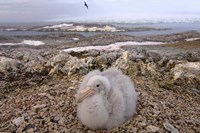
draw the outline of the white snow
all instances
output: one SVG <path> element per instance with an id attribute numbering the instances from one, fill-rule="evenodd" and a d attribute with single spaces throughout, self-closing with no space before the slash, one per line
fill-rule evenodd
<path id="1" fill-rule="evenodd" d="M 78 52 L 92 50 L 101 50 L 99 51 L 104 50 L 110 51 L 113 50 L 117 50 L 121 49 L 122 46 L 138 45 L 158 45 L 165 44 L 167 43 L 159 42 L 137 42 L 130 41 L 126 42 L 119 42 L 112 44 L 104 46 L 93 46 L 77 47 L 65 49 L 62 51 L 68 52 L 73 51 Z"/>
<path id="2" fill-rule="evenodd" d="M 20 43 L 28 45 L 35 45 L 36 46 L 45 44 L 45 43 L 41 41 L 28 40 L 24 40 Z"/>
<path id="3" fill-rule="evenodd" d="M 69 27 L 73 26 L 73 24 L 69 24 L 63 23 L 64 24 L 59 24 L 51 26 L 46 26 L 42 28 L 47 29 L 55 29 L 53 28 L 57 29 L 56 28 Z"/>
<path id="4" fill-rule="evenodd" d="M 98 27 L 91 27 L 87 29 L 89 30 L 87 31 L 94 32 L 98 30 Z"/>
<path id="5" fill-rule="evenodd" d="M 77 41 L 80 39 L 78 38 L 72 38 L 72 40 Z"/>
<path id="6" fill-rule="evenodd" d="M 7 31 L 16 31 L 18 29 L 10 28 L 8 28 L 3 30 Z"/>
<path id="7" fill-rule="evenodd" d="M 121 30 L 117 30 L 115 27 L 107 26 L 103 26 L 105 27 L 100 30 L 105 31 L 116 32 Z"/>
<path id="8" fill-rule="evenodd" d="M 0 43 L 0 45 L 20 45 L 22 43 Z"/>
<path id="9" fill-rule="evenodd" d="M 82 25 L 78 25 L 74 26 L 74 24 L 70 24 L 64 23 L 63 24 L 59 24 L 48 26 L 43 27 L 39 28 L 32 29 L 35 30 L 45 30 L 52 29 L 58 31 L 58 30 L 67 31 L 72 31 L 83 32 L 85 31 L 94 32 L 98 31 L 103 32 L 112 32 L 125 31 L 123 30 L 118 30 L 116 27 L 112 26 L 106 25 L 103 27 L 97 27 L 93 26 L 93 27 Z"/>
<path id="10" fill-rule="evenodd" d="M 0 43 L 0 45 L 32 45 L 36 46 L 45 44 L 45 43 L 41 41 L 31 40 L 24 40 L 20 43 Z"/>
<path id="11" fill-rule="evenodd" d="M 199 40 L 200 38 L 189 38 L 184 40 L 188 41 L 192 41 Z"/>
<path id="12" fill-rule="evenodd" d="M 79 26 L 75 26 L 70 28 L 69 31 L 81 31 L 82 32 L 87 30 L 87 28 L 81 25 Z"/>

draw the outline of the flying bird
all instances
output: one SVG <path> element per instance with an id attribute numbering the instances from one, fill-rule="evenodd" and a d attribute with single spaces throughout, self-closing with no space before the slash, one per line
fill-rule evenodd
<path id="1" fill-rule="evenodd" d="M 88 10 L 88 6 L 86 2 L 84 0 L 84 4 Z"/>
<path id="2" fill-rule="evenodd" d="M 114 68 L 110 68 L 102 72 L 98 70 L 92 71 L 85 76 L 78 90 L 76 96 L 77 104 L 77 115 L 79 120 L 85 125 L 90 128 L 94 130 L 99 129 L 110 129 L 119 126 L 132 117 L 136 111 L 136 107 L 138 94 L 135 90 L 134 85 L 131 80 L 128 76 L 123 74 L 120 70 Z"/>

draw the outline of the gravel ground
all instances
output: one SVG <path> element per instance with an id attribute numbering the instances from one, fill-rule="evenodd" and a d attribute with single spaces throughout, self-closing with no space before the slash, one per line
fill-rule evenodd
<path id="1" fill-rule="evenodd" d="M 61 79 L 55 79 L 50 82 L 34 88 L 27 88 L 22 90 L 19 88 L 15 93 L 11 93 L 6 99 L 0 101 L 0 132 L 21 132 L 25 131 L 30 132 L 70 132 L 74 133 L 81 132 L 86 132 L 90 133 L 95 132 L 139 132 L 137 133 L 156 132 L 166 133 L 170 130 L 189 133 L 196 133 L 200 132 L 200 108 L 199 95 L 195 95 L 180 89 L 181 90 L 168 90 L 161 88 L 159 88 L 156 82 L 149 80 L 141 76 L 137 77 L 132 76 L 133 80 L 137 86 L 137 90 L 140 94 L 137 109 L 137 114 L 133 116 L 134 117 L 121 126 L 111 130 L 97 131 L 91 131 L 77 120 L 75 94 L 82 78 L 73 76 L 75 77 L 65 77 Z"/>

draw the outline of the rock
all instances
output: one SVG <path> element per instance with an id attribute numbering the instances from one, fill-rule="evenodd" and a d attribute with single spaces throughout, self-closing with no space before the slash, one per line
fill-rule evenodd
<path id="1" fill-rule="evenodd" d="M 173 74 L 173 79 L 174 83 L 179 84 L 177 85 L 186 84 L 192 84 L 197 86 L 197 88 L 200 82 L 200 62 L 185 62 L 187 63 L 183 63 L 175 65 L 176 66 L 172 69 L 171 70 L 172 76 Z"/>
<path id="2" fill-rule="evenodd" d="M 146 50 L 142 49 L 134 49 L 132 50 L 131 51 L 131 57 L 133 61 L 143 60 L 147 59 L 147 54 Z"/>
<path id="3" fill-rule="evenodd" d="M 149 132 L 153 132 L 154 133 L 159 131 L 159 128 L 151 125 L 147 126 L 148 133 Z"/>
<path id="4" fill-rule="evenodd" d="M 73 57 L 73 56 L 60 52 L 62 53 L 60 53 L 54 57 L 49 60 L 46 64 L 46 67 L 51 67 L 50 72 L 49 70 L 49 75 L 53 76 L 54 75 L 66 75 L 79 74 L 83 74 L 87 73 L 88 70 L 87 69 L 88 66 L 87 65 L 84 61 L 76 57 Z"/>
<path id="5" fill-rule="evenodd" d="M 167 122 L 163 124 L 165 129 L 168 131 L 172 133 L 179 133 L 179 132 L 174 126 Z"/>
<path id="6" fill-rule="evenodd" d="M 24 132 L 33 133 L 34 131 L 35 125 L 33 124 L 29 124 L 21 131 Z"/>
<path id="7" fill-rule="evenodd" d="M 65 53 L 62 52 L 60 53 L 54 57 L 53 56 L 53 60 L 51 60 L 55 63 L 59 63 L 65 61 L 67 61 L 69 58 L 71 56 Z"/>
<path id="8" fill-rule="evenodd" d="M 154 52 L 148 52 L 147 55 L 147 59 L 151 62 L 157 62 L 162 59 L 161 58 L 161 57 L 158 53 Z"/>
<path id="9" fill-rule="evenodd" d="M 17 126 L 19 126 L 23 123 L 25 122 L 24 117 L 19 117 L 13 120 L 12 121 L 13 124 Z"/>
<path id="10" fill-rule="evenodd" d="M 87 73 L 88 69 L 88 66 L 81 60 L 76 57 L 72 57 L 67 61 L 69 62 L 66 62 L 62 70 L 63 70 L 65 73 L 66 71 L 68 76 L 74 74 L 78 74 L 82 75 Z"/>
<path id="11" fill-rule="evenodd" d="M 17 71 L 22 65 L 21 61 L 20 61 L 16 59 L 8 58 L 9 57 L 0 56 L 0 72 L 15 71 Z"/>
<path id="12" fill-rule="evenodd" d="M 60 117 L 56 116 L 52 117 L 51 118 L 51 122 L 55 123 L 59 123 L 60 119 Z"/>
<path id="13" fill-rule="evenodd" d="M 137 63 L 138 67 L 135 71 L 137 71 L 138 75 L 139 75 L 151 78 L 154 76 L 158 76 L 156 65 L 157 64 L 151 63 L 147 63 L 147 64 L 142 61 L 140 61 Z"/>
<path id="14" fill-rule="evenodd" d="M 89 50 L 88 53 L 83 54 L 83 56 L 87 57 L 92 56 L 92 57 L 96 57 L 100 55 L 100 51 L 96 50 Z"/>
<path id="15" fill-rule="evenodd" d="M 46 104 L 38 104 L 32 107 L 35 109 L 39 109 L 43 108 L 47 106 Z"/>
<path id="16" fill-rule="evenodd" d="M 166 65 L 166 69 L 170 70 L 171 69 L 175 67 L 175 65 L 179 63 L 180 62 L 178 62 L 175 60 L 168 60 L 167 64 Z"/>
<path id="17" fill-rule="evenodd" d="M 167 64 L 169 60 L 168 58 L 164 56 L 158 63 L 159 66 L 161 67 L 165 67 Z"/>
<path id="18" fill-rule="evenodd" d="M 57 65 L 52 68 L 49 73 L 49 75 L 52 75 L 60 73 L 59 72 L 60 67 L 58 63 Z"/>
<path id="19" fill-rule="evenodd" d="M 114 67 L 115 67 L 122 70 L 126 70 L 128 68 L 131 61 L 130 57 L 130 53 L 127 51 L 125 51 L 116 61 L 114 65 Z"/>
<path id="20" fill-rule="evenodd" d="M 33 73 L 45 73 L 46 70 L 43 64 L 40 63 L 35 61 L 29 61 L 29 62 L 25 64 L 26 70 L 26 72 Z"/>
<path id="21" fill-rule="evenodd" d="M 116 61 L 117 58 L 119 57 L 117 52 L 111 52 L 107 54 L 107 58 L 108 64 L 111 64 Z"/>
<path id="22" fill-rule="evenodd" d="M 108 65 L 107 55 L 103 53 L 101 53 L 99 57 L 98 55 L 96 58 L 96 60 L 98 67 L 99 67 L 104 69 L 108 67 L 107 65 Z"/>
<path id="23" fill-rule="evenodd" d="M 148 124 L 145 122 L 140 122 L 136 125 L 139 127 L 144 127 Z"/>
<path id="24" fill-rule="evenodd" d="M 196 51 L 198 52 L 188 52 L 185 54 L 184 54 L 182 58 L 190 62 L 200 61 L 200 51 Z"/>
<path id="25" fill-rule="evenodd" d="M 95 68 L 97 66 L 96 59 L 95 57 L 88 57 L 82 61 L 86 62 L 87 66 L 91 68 Z"/>

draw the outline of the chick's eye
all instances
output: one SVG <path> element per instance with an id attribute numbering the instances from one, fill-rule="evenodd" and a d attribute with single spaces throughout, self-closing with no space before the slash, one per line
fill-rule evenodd
<path id="1" fill-rule="evenodd" d="M 97 84 L 96 87 L 99 87 L 101 85 Z"/>

